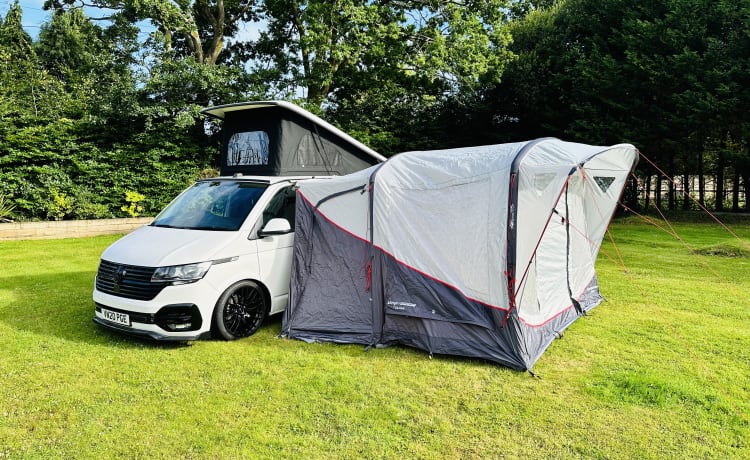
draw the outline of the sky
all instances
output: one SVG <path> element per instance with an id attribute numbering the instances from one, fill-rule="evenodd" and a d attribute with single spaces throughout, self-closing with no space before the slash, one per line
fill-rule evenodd
<path id="1" fill-rule="evenodd" d="M 50 16 L 49 12 L 43 11 L 44 0 L 20 0 L 20 5 L 23 11 L 23 24 L 25 31 L 35 38 L 38 36 L 39 30 L 41 25 L 49 20 Z M 0 0 L 0 15 L 5 16 L 9 8 L 14 2 L 14 0 Z"/>
<path id="2" fill-rule="evenodd" d="M 22 9 L 23 14 L 22 23 L 25 31 L 30 34 L 33 39 L 36 40 L 42 25 L 51 19 L 51 12 L 43 10 L 43 5 L 45 0 L 20 0 L 19 3 Z M 15 0 L 0 0 L 0 14 L 4 17 Z M 100 9 L 94 8 L 85 8 L 86 14 L 90 17 L 98 17 L 106 15 Z M 144 31 L 144 35 L 148 33 L 149 24 L 145 23 L 141 25 Z M 106 22 L 100 25 L 106 26 Z"/>
<path id="3" fill-rule="evenodd" d="M 31 35 L 34 40 L 37 40 L 41 25 L 50 20 L 51 16 L 50 12 L 43 10 L 44 0 L 20 0 L 19 3 L 23 12 L 23 19 L 22 23 L 25 31 Z M 243 40 L 254 39 L 258 37 L 260 25 L 256 24 L 246 24 L 240 26 L 240 31 L 238 39 Z M 0 0 L 0 14 L 3 18 L 15 0 Z M 103 15 L 95 9 L 90 8 L 86 11 L 89 17 L 96 17 Z M 141 26 L 144 36 L 152 27 L 146 21 Z"/>

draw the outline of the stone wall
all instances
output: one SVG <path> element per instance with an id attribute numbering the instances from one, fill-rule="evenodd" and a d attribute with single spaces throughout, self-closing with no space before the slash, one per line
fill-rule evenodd
<path id="1" fill-rule="evenodd" d="M 51 239 L 84 237 L 108 234 L 122 234 L 130 232 L 135 229 L 152 221 L 153 217 L 127 218 L 69 221 L 22 222 L 14 223 L 0 223 L 0 241 L 7 240 L 30 239 Z"/>

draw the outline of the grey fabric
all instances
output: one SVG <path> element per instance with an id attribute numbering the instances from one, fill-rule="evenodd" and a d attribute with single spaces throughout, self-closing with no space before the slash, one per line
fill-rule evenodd
<path id="1" fill-rule="evenodd" d="M 221 156 L 221 175 L 229 175 L 240 173 L 247 175 L 346 175 L 379 163 L 379 159 L 323 126 L 290 110 L 283 106 L 250 107 L 246 110 L 233 111 L 226 114 L 223 125 L 223 140 Z M 234 134 L 249 131 L 265 131 L 269 139 L 269 161 L 267 165 L 227 165 L 228 143 Z"/>
<path id="2" fill-rule="evenodd" d="M 367 266 L 368 245 L 366 241 L 361 240 L 336 228 L 322 216 L 316 213 L 312 205 L 303 198 L 298 197 L 295 232 L 295 247 L 292 266 L 289 307 L 285 311 L 281 333 L 291 338 L 365 344 L 373 343 L 372 306 L 368 289 Z"/>
<path id="3" fill-rule="evenodd" d="M 532 327 L 517 319 L 517 315 L 513 321 L 519 337 L 524 346 L 520 351 L 521 359 L 530 367 L 536 362 L 555 339 L 560 337 L 565 329 L 580 317 L 571 303 L 571 306 L 561 314 L 543 325 Z M 578 299 L 584 313 L 589 311 L 600 304 L 604 298 L 599 294 L 597 278 L 594 278 L 583 296 Z"/>
<path id="4" fill-rule="evenodd" d="M 525 364 L 512 344 L 512 340 L 505 336 L 507 331 L 498 320 L 498 315 L 493 314 L 494 309 L 467 298 L 450 286 L 420 274 L 382 254 L 385 270 L 383 282 L 385 313 L 382 338 L 382 343 L 398 343 L 426 350 L 431 353 L 453 355 L 487 359 L 515 369 L 525 369 Z"/>

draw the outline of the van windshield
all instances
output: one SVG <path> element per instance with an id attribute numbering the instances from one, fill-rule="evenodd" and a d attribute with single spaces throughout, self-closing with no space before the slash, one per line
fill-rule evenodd
<path id="1" fill-rule="evenodd" d="M 199 181 L 181 194 L 174 200 L 156 217 L 150 226 L 199 230 L 234 231 L 239 229 L 251 210 L 269 185 L 265 184 L 226 180 Z"/>

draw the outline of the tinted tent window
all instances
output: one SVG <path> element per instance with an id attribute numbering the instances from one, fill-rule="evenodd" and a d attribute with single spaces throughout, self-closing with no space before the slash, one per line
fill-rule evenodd
<path id="1" fill-rule="evenodd" d="M 296 155 L 297 165 L 304 167 L 313 166 L 321 166 L 326 167 L 330 170 L 340 166 L 342 161 L 341 157 L 341 153 L 337 146 L 312 133 L 307 133 L 301 140 L 298 146 Z"/>
<path id="2" fill-rule="evenodd" d="M 244 165 L 268 165 L 269 159 L 269 136 L 265 131 L 235 132 L 229 140 L 227 148 L 227 166 Z"/>

